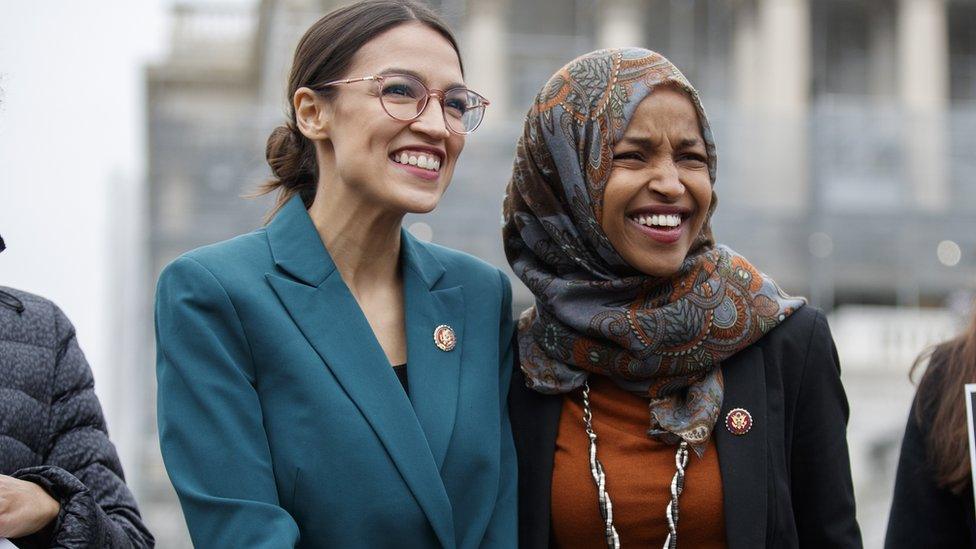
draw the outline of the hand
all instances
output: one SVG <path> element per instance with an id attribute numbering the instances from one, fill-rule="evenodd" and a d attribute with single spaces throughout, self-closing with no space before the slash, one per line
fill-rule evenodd
<path id="1" fill-rule="evenodd" d="M 60 511 L 60 503 L 54 499 L 39 485 L 0 474 L 0 538 L 18 538 L 33 534 L 41 530 L 57 517 Z"/>

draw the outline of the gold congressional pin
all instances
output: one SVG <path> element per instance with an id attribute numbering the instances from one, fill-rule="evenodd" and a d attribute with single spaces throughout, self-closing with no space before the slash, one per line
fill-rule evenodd
<path id="1" fill-rule="evenodd" d="M 434 331 L 433 335 L 436 346 L 443 351 L 448 352 L 454 349 L 456 344 L 456 336 L 454 331 L 449 325 L 439 325 Z"/>
<path id="2" fill-rule="evenodd" d="M 754 423 L 751 415 L 745 408 L 734 408 L 728 412 L 725 422 L 726 427 L 733 435 L 743 435 L 749 432 Z"/>

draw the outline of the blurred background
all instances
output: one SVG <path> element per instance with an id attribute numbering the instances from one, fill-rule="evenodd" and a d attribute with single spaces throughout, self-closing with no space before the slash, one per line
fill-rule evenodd
<path id="1" fill-rule="evenodd" d="M 867 547 L 881 547 L 900 440 L 913 392 L 907 374 L 918 352 L 958 330 L 976 292 L 976 0 L 430 0 L 458 32 L 470 86 L 492 99 L 486 123 L 468 142 L 449 193 L 434 213 L 404 222 L 417 236 L 472 253 L 507 269 L 500 241 L 500 207 L 522 119 L 535 93 L 553 72 L 575 56 L 600 47 L 638 45 L 664 53 L 699 87 L 716 136 L 719 158 L 715 234 L 793 292 L 829 312 L 852 412 L 848 429 L 860 519 Z M 74 321 L 130 483 L 160 547 L 190 547 L 181 513 L 161 461 L 155 426 L 154 350 L 151 311 L 155 277 L 165 264 L 186 250 L 258 228 L 271 200 L 240 198 L 268 176 L 263 147 L 271 129 L 285 120 L 285 82 L 294 47 L 305 28 L 339 2 L 324 0 L 235 0 L 174 2 L 170 0 L 28 1 L 0 0 L 0 230 L 10 247 L 0 258 L 0 283 L 52 297 Z M 527 290 L 516 281 L 517 309 L 530 305 Z"/>

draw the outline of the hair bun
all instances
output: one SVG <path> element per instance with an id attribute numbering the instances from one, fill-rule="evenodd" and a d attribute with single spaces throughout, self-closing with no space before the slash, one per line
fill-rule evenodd
<path id="1" fill-rule="evenodd" d="M 268 222 L 275 212 L 295 194 L 300 195 L 307 208 L 310 206 L 315 196 L 318 174 L 315 147 L 311 140 L 302 135 L 293 123 L 277 126 L 269 135 L 266 146 L 266 159 L 274 176 L 262 184 L 252 196 L 258 196 L 278 191 L 276 205 L 266 218 Z"/>
<path id="2" fill-rule="evenodd" d="M 301 171 L 303 146 L 302 141 L 303 137 L 292 124 L 277 126 L 271 133 L 267 141 L 266 150 L 266 158 L 273 175 L 279 180 L 282 185 L 289 187 L 296 183 L 296 179 Z"/>

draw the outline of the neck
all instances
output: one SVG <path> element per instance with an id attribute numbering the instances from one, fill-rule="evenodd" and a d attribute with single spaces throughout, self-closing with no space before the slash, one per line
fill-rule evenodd
<path id="1" fill-rule="evenodd" d="M 335 188 L 327 189 L 321 184 L 314 201 L 309 210 L 309 214 L 324 244 L 346 284 L 355 296 L 378 286 L 399 283 L 400 228 L 403 214 L 383 210 L 367 200 L 344 193 Z"/>

